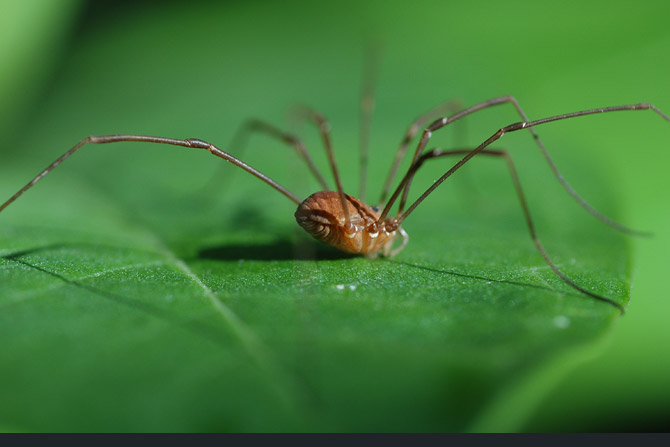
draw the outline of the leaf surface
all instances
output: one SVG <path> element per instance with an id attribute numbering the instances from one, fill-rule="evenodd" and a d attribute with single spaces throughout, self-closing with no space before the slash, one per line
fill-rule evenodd
<path id="1" fill-rule="evenodd" d="M 315 431 L 444 431 L 488 428 L 480 419 L 490 411 L 507 413 L 512 430 L 531 405 L 504 406 L 496 403 L 508 390 L 519 387 L 547 362 L 600 341 L 619 313 L 614 308 L 573 291 L 549 269 L 531 243 L 507 170 L 498 160 L 475 160 L 418 208 L 405 225 L 411 239 L 407 248 L 393 260 L 343 256 L 311 240 L 293 222 L 294 205 L 262 183 L 203 152 L 139 144 L 88 146 L 0 215 L 0 365 L 0 426 L 33 431 Z M 35 173 L 87 134 L 136 133 L 209 139 L 224 148 L 243 119 L 258 116 L 280 124 L 287 105 L 307 99 L 330 118 L 344 185 L 355 185 L 358 171 L 356 103 L 360 61 L 347 53 L 347 41 L 326 44 L 341 65 L 331 67 L 325 54 L 316 57 L 323 67 L 304 57 L 314 52 L 294 34 L 283 35 L 260 55 L 253 53 L 269 43 L 262 37 L 273 32 L 271 14 L 259 16 L 257 26 L 271 26 L 263 36 L 247 34 L 248 42 L 230 45 L 249 23 L 248 11 L 231 11 L 235 18 L 217 38 L 222 52 L 216 56 L 199 47 L 202 37 L 183 30 L 210 20 L 194 12 L 171 10 L 121 19 L 127 32 L 120 34 L 112 27 L 84 30 L 87 37 L 74 46 L 49 98 L 25 127 L 20 145 L 4 151 L 0 188 L 8 196 Z M 557 265 L 579 285 L 627 304 L 630 281 L 629 251 L 624 239 L 598 226 L 558 186 L 527 135 L 500 143 L 519 151 L 519 168 L 543 242 Z M 372 194 L 377 194 L 395 148 L 411 118 L 435 105 L 424 96 L 400 107 L 388 98 L 407 81 L 392 70 L 381 84 L 373 137 Z M 306 198 L 317 186 L 293 153 L 274 141 L 256 136 L 242 158 Z M 504 123 L 519 121 L 511 109 L 468 126 L 466 144 L 476 145 Z M 414 197 L 451 165 L 442 161 L 429 165 L 415 183 Z M 306 125 L 299 129 L 325 173 L 327 169 L 316 133 Z M 589 198 L 617 214 L 616 200 L 605 187 L 592 189 Z M 589 160 L 563 158 L 561 167 L 577 176 Z M 159 60 L 189 53 L 188 64 L 156 64 Z M 269 79 L 260 74 L 269 66 L 275 70 Z M 445 136 L 435 144 L 453 144 Z M 295 75 L 313 71 L 297 82 Z"/>

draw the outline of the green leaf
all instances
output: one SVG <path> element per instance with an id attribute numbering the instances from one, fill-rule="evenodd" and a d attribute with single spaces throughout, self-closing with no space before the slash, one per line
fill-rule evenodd
<path id="1" fill-rule="evenodd" d="M 551 271 L 532 245 L 508 172 L 499 160 L 476 160 L 431 196 L 405 223 L 411 242 L 397 258 L 374 260 L 343 256 L 313 241 L 294 224 L 294 205 L 264 184 L 203 152 L 136 143 L 86 147 L 0 215 L 0 396 L 0 427 L 29 431 L 388 431 L 515 430 L 523 422 L 555 375 L 588 352 L 598 349 L 619 311 L 572 290 Z M 8 196 L 47 164 L 88 134 L 135 133 L 210 140 L 224 148 L 244 118 L 259 117 L 281 125 L 286 106 L 302 100 L 323 111 L 330 120 L 344 185 L 357 184 L 357 98 L 362 56 L 349 51 L 360 36 L 339 36 L 338 25 L 346 22 L 342 11 L 319 29 L 325 36 L 318 50 L 302 37 L 305 30 L 287 11 L 223 8 L 223 15 L 173 6 L 163 11 L 145 11 L 104 26 L 88 28 L 66 56 L 67 66 L 32 118 L 15 132 L 22 140 L 3 144 L 0 189 Z M 630 295 L 630 251 L 624 239 L 596 223 L 557 184 L 529 136 L 515 134 L 500 143 L 514 152 L 541 238 L 557 265 L 579 285 L 626 304 Z M 411 118 L 438 103 L 430 81 L 407 92 L 401 61 L 406 62 L 405 51 L 391 37 L 391 49 L 381 72 L 372 143 L 371 193 L 376 196 L 396 146 Z M 291 151 L 275 141 L 256 137 L 242 158 L 305 198 L 318 187 Z M 568 179 L 590 177 L 588 199 L 618 218 L 619 202 L 600 166 L 586 151 L 574 149 L 556 158 Z M 519 120 L 510 107 L 467 122 L 467 144 L 476 145 L 504 124 Z M 548 146 L 584 148 L 575 134 L 555 129 L 542 134 Z M 451 164 L 441 161 L 427 167 L 414 184 L 414 198 Z M 315 131 L 298 128 L 325 173 L 327 165 Z M 462 95 L 470 104 L 493 91 L 472 87 L 461 73 Z M 434 144 L 454 144 L 444 131 Z M 593 125 L 610 128 L 606 118 Z"/>

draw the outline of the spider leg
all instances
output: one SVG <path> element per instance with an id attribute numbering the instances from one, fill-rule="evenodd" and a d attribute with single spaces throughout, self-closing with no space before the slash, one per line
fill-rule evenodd
<path id="1" fill-rule="evenodd" d="M 263 133 L 293 147 L 299 156 L 303 159 L 314 176 L 324 190 L 328 189 L 327 183 L 313 161 L 309 153 L 305 144 L 296 136 L 283 131 L 276 127 L 266 122 L 256 119 L 250 119 L 243 124 L 238 131 L 233 139 L 234 144 L 231 144 L 231 148 L 243 150 L 246 146 L 249 134 L 253 132 Z"/>
<path id="2" fill-rule="evenodd" d="M 388 245 L 388 253 L 385 246 L 384 255 L 388 257 L 393 257 L 397 255 L 401 251 L 402 251 L 409 241 L 409 236 L 405 230 L 401 227 L 398 227 L 397 231 L 398 231 L 402 240 L 399 246 L 392 250 Z"/>
<path id="3" fill-rule="evenodd" d="M 508 167 L 529 231 L 532 240 L 538 251 L 555 274 L 571 287 L 580 292 L 592 298 L 609 304 L 615 307 L 623 314 L 625 310 L 623 306 L 611 299 L 591 292 L 576 284 L 563 273 L 550 258 L 540 241 L 536 233 L 527 202 L 521 185 L 520 180 L 511 155 L 506 150 L 484 149 L 478 153 L 482 155 L 504 158 Z M 438 148 L 428 152 L 422 155 L 417 162 L 412 174 L 412 177 L 421 165 L 428 160 L 447 156 L 466 155 L 473 151 L 469 149 L 464 149 L 444 151 Z"/>
<path id="4" fill-rule="evenodd" d="M 615 111 L 636 110 L 652 110 L 666 120 L 670 122 L 670 118 L 653 105 L 644 103 L 601 108 L 565 114 L 540 120 L 529 121 L 515 99 L 510 96 L 504 96 L 477 104 L 454 115 L 436 120 L 425 129 L 414 155 L 413 164 L 418 159 L 420 154 L 425 148 L 433 132 L 468 115 L 489 107 L 511 102 L 524 120 L 525 126 L 521 129 L 529 129 L 556 177 L 563 186 L 578 203 L 590 213 L 607 225 L 615 229 L 628 234 L 647 235 L 647 233 L 637 231 L 624 226 L 609 218 L 596 210 L 581 197 L 567 182 L 560 173 L 538 136 L 533 127 L 546 122 L 586 115 Z M 399 207 L 398 216 L 402 215 L 406 203 L 410 180 L 404 190 Z"/>
<path id="5" fill-rule="evenodd" d="M 524 122 L 530 122 L 515 97 L 509 95 L 491 99 L 475 105 L 446 118 L 439 119 L 430 124 L 424 131 L 413 157 L 412 163 L 416 162 L 419 156 L 426 146 L 433 132 L 466 116 L 490 107 L 507 103 L 511 103 Z M 606 216 L 597 210 L 578 194 L 561 174 L 553 160 L 549 154 L 534 128 L 531 126 L 527 127 L 551 169 L 554 175 L 568 193 L 587 211 L 595 217 L 607 225 L 623 233 L 648 236 L 649 233 L 638 231 L 625 226 Z M 406 204 L 409 186 L 408 184 L 403 194 L 399 207 L 398 215 L 401 215 Z M 636 105 L 631 105 L 626 108 L 616 110 L 633 110 L 641 109 L 640 104 Z M 668 118 L 651 104 L 648 108 L 653 110 L 662 116 Z M 632 107 L 639 107 L 635 109 Z"/>
<path id="6" fill-rule="evenodd" d="M 555 121 L 589 115 L 620 111 L 651 110 L 670 123 L 670 118 L 653 105 L 645 103 L 626 105 L 608 107 L 575 112 L 554 116 L 532 121 L 517 122 L 501 128 L 481 144 L 471 151 L 428 188 L 406 211 L 395 220 L 399 226 L 415 208 L 446 179 L 473 157 L 491 144 L 499 139 L 504 135 L 508 133 L 544 124 Z M 377 222 L 382 222 L 387 216 L 391 208 L 395 201 L 411 179 L 414 168 L 414 166 L 410 166 L 408 172 L 389 200 Z M 448 121 L 448 118 L 444 118 L 438 121 Z"/>
<path id="7" fill-rule="evenodd" d="M 48 166 L 28 183 L 0 206 L 0 212 L 2 211 L 24 193 L 32 187 L 50 172 L 81 148 L 87 144 L 102 144 L 120 142 L 143 142 L 164 144 L 189 148 L 200 149 L 206 150 L 212 154 L 225 160 L 237 166 L 258 178 L 266 183 L 276 190 L 283 194 L 298 205 L 302 202 L 297 197 L 285 188 L 264 174 L 229 154 L 221 150 L 212 144 L 199 139 L 187 139 L 183 140 L 168 138 L 151 136 L 135 135 L 106 135 L 104 136 L 91 136 L 82 140 Z"/>
<path id="8" fill-rule="evenodd" d="M 397 172 L 400 163 L 405 154 L 409 144 L 422 127 L 432 120 L 439 116 L 455 112 L 459 108 L 463 106 L 460 100 L 451 100 L 437 106 L 416 118 L 409 126 L 398 148 L 392 165 L 383 187 L 379 202 L 380 206 L 387 198 L 393 179 Z"/>
<path id="9" fill-rule="evenodd" d="M 421 138 L 414 153 L 410 167 L 417 161 L 427 145 L 432 135 L 432 132 L 448 125 L 467 116 L 488 108 L 510 102 L 517 102 L 512 96 L 504 96 L 495 98 L 476 104 L 448 117 L 435 120 L 423 131 Z M 406 204 L 409 188 L 411 185 L 411 177 L 406 185 L 401 198 L 398 211 L 398 217 L 402 214 Z M 526 120 L 525 116 L 523 119 Z"/>
<path id="10" fill-rule="evenodd" d="M 339 194 L 345 220 L 344 231 L 348 234 L 352 234 L 355 230 L 354 225 L 352 224 L 347 205 L 344 192 L 338 172 L 331 141 L 330 134 L 330 125 L 323 115 L 308 107 L 300 105 L 295 107 L 294 111 L 297 116 L 311 121 L 317 128 L 320 134 L 328 156 L 329 162 L 336 184 L 337 190 Z"/>

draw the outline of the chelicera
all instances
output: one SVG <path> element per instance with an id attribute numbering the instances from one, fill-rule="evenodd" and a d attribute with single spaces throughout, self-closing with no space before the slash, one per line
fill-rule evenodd
<path id="1" fill-rule="evenodd" d="M 573 282 L 551 260 L 536 234 L 527 203 L 512 158 L 506 150 L 489 148 L 492 144 L 508 133 L 526 129 L 531 134 L 557 179 L 574 199 L 589 212 L 604 223 L 624 233 L 640 234 L 600 213 L 585 201 L 567 182 L 560 173 L 535 130 L 537 126 L 560 120 L 596 114 L 620 111 L 651 110 L 670 123 L 670 118 L 652 104 L 643 103 L 606 107 L 563 114 L 530 121 L 513 96 L 498 97 L 452 113 L 457 105 L 453 102 L 445 103 L 417 118 L 409 127 L 397 150 L 389 173 L 385 181 L 378 206 L 370 206 L 365 201 L 365 191 L 367 160 L 367 138 L 372 104 L 371 95 L 363 95 L 361 103 L 362 114 L 361 161 L 361 182 L 359 198 L 346 194 L 340 180 L 331 142 L 329 123 L 322 115 L 306 107 L 299 107 L 297 113 L 317 126 L 328 156 L 329 164 L 335 181 L 336 191 L 331 190 L 315 165 L 301 140 L 264 122 L 256 120 L 249 121 L 243 129 L 265 133 L 293 146 L 323 188 L 303 201 L 271 178 L 209 142 L 194 138 L 180 139 L 139 135 L 117 135 L 91 136 L 82 140 L 56 160 L 0 206 L 0 212 L 73 154 L 85 145 L 124 142 L 156 143 L 195 149 L 202 149 L 233 164 L 258 178 L 285 196 L 298 206 L 295 216 L 297 223 L 316 239 L 345 252 L 373 257 L 378 255 L 393 256 L 405 247 L 409 238 L 402 226 L 407 217 L 441 184 L 476 155 L 499 158 L 505 161 L 516 190 L 532 240 L 540 254 L 556 275 L 571 287 L 592 298 L 609 304 L 624 312 L 624 307 L 611 299 L 591 292 Z M 476 147 L 446 150 L 439 148 L 425 150 L 433 133 L 467 116 L 487 108 L 510 103 L 523 120 L 500 128 Z M 443 157 L 461 157 L 458 161 L 437 180 L 407 208 L 407 197 L 415 174 L 427 161 Z M 391 187 L 401 161 L 413 137 L 423 130 L 407 171 L 391 194 Z M 394 216 L 389 213 L 397 201 L 399 206 Z"/>

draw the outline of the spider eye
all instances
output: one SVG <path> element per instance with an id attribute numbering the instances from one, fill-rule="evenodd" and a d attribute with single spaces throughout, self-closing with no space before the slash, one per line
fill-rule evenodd
<path id="1" fill-rule="evenodd" d="M 377 212 L 379 211 L 379 207 L 378 206 L 374 206 L 372 207 L 373 211 Z"/>

